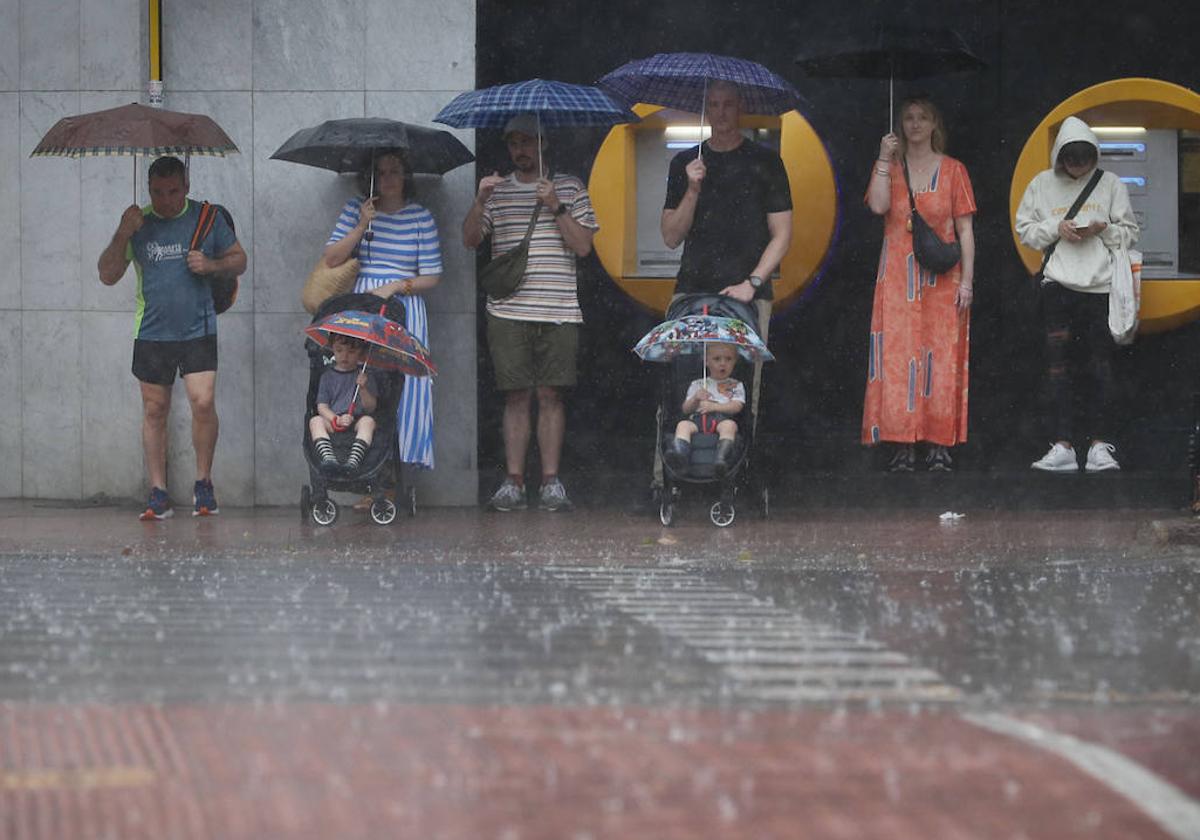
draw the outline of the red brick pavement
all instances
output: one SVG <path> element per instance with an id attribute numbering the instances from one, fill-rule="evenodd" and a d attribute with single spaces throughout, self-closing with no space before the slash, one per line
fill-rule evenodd
<path id="1" fill-rule="evenodd" d="M 711 838 L 1055 838 L 1156 838 L 1165 836 L 1133 804 L 1056 757 L 969 725 L 952 713 L 721 710 L 624 708 L 296 705 L 58 706 L 0 704 L 0 836 L 7 840 L 73 840 L 77 838 L 259 840 L 264 838 L 569 840 Z"/>

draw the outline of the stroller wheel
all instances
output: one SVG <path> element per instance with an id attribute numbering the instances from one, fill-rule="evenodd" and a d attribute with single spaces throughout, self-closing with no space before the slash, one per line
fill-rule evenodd
<path id="1" fill-rule="evenodd" d="M 327 497 L 315 503 L 311 509 L 311 515 L 314 522 L 321 526 L 330 526 L 337 520 L 339 512 L 339 508 L 333 500 Z"/>
<path id="2" fill-rule="evenodd" d="M 674 506 L 673 501 L 668 498 L 664 498 L 660 505 L 659 517 L 661 524 L 665 527 L 669 527 L 673 524 L 674 514 Z"/>
<path id="3" fill-rule="evenodd" d="M 710 518 L 713 524 L 722 528 L 730 526 L 734 521 L 736 513 L 733 503 L 719 501 L 712 504 L 710 511 Z"/>
<path id="4" fill-rule="evenodd" d="M 312 510 L 311 495 L 311 489 L 309 485 L 303 485 L 301 490 L 300 509 L 300 516 L 302 522 L 307 520 Z"/>
<path id="5" fill-rule="evenodd" d="M 381 498 L 374 501 L 370 508 L 370 516 L 375 523 L 381 525 L 389 525 L 395 521 L 398 509 L 394 502 L 386 498 Z"/>

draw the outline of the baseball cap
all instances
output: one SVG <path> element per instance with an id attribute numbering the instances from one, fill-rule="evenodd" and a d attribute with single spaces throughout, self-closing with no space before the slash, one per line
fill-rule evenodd
<path id="1" fill-rule="evenodd" d="M 531 113 L 525 113 L 516 115 L 510 118 L 505 125 L 503 131 L 503 137 L 507 138 L 510 133 L 518 132 L 534 138 L 539 137 L 539 121 L 536 115 Z"/>

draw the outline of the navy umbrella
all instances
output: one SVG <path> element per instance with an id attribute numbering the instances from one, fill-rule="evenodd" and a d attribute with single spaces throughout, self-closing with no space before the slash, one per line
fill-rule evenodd
<path id="1" fill-rule="evenodd" d="M 403 149 L 412 173 L 439 175 L 474 160 L 473 153 L 448 131 L 414 125 L 390 119 L 370 117 L 332 120 L 295 132 L 270 158 L 300 163 L 337 172 L 366 171 L 372 167 L 376 151 L 391 148 Z"/>
<path id="2" fill-rule="evenodd" d="M 637 116 L 596 87 L 539 79 L 515 82 L 462 93 L 440 110 L 433 120 L 456 128 L 502 128 L 511 117 L 523 114 L 535 114 L 538 121 L 539 172 L 541 171 L 540 136 L 543 127 L 602 126 L 637 121 Z"/>
<path id="3" fill-rule="evenodd" d="M 794 86 L 759 63 L 739 58 L 703 53 L 660 53 L 648 58 L 631 61 L 605 75 L 597 84 L 625 104 L 640 102 L 660 105 L 694 113 L 702 113 L 708 85 L 711 81 L 723 81 L 737 86 L 743 112 L 754 114 L 778 115 L 800 107 L 804 101 Z"/>
<path id="4" fill-rule="evenodd" d="M 807 75 L 817 77 L 884 78 L 889 79 L 889 131 L 894 117 L 894 79 L 908 80 L 961 71 L 982 69 L 986 64 L 971 52 L 959 34 L 949 28 L 918 28 L 881 24 L 867 40 L 852 40 L 803 53 L 794 60 Z"/>
<path id="5" fill-rule="evenodd" d="M 704 123 L 704 108 L 709 82 L 720 81 L 737 86 L 742 111 L 753 114 L 778 115 L 800 107 L 804 101 L 794 86 L 759 63 L 739 58 L 703 53 L 660 53 L 648 58 L 631 61 L 605 75 L 598 81 L 598 85 L 626 104 L 642 102 L 700 114 L 701 129 Z"/>

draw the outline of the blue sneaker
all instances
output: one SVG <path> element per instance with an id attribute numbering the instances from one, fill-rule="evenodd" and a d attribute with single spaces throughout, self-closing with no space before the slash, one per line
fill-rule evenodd
<path id="1" fill-rule="evenodd" d="M 174 512 L 168 495 L 164 489 L 153 487 L 149 495 L 146 508 L 138 518 L 143 521 L 163 520 L 172 517 Z"/>
<path id="2" fill-rule="evenodd" d="M 202 516 L 215 515 L 219 513 L 214 490 L 211 480 L 197 480 L 194 485 L 194 505 L 193 516 Z"/>

